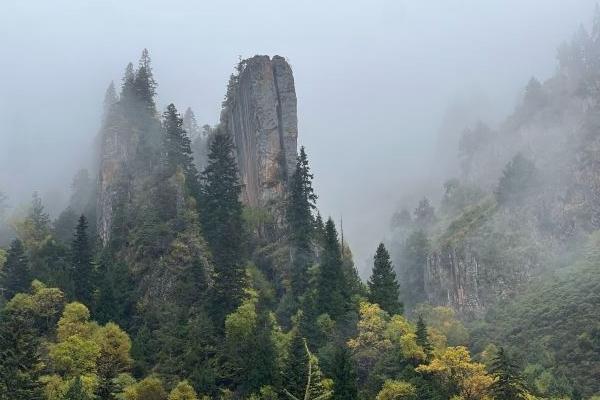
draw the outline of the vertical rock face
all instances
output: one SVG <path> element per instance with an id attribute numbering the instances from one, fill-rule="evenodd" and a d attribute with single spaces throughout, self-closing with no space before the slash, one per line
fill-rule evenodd
<path id="1" fill-rule="evenodd" d="M 236 146 L 238 165 L 243 185 L 243 201 L 252 207 L 266 207 L 275 203 L 283 198 L 287 181 L 294 171 L 297 151 L 297 102 L 292 71 L 285 59 L 279 56 L 256 56 L 242 62 L 238 77 L 234 83 L 221 116 L 221 124 L 232 136 Z"/>

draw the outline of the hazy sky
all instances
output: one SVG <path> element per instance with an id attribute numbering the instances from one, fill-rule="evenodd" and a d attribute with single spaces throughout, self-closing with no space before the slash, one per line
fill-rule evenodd
<path id="1" fill-rule="evenodd" d="M 287 56 L 294 70 L 299 110 L 299 142 L 306 146 L 314 172 L 321 211 L 338 219 L 343 215 L 345 235 L 357 256 L 357 264 L 364 270 L 377 242 L 385 238 L 389 217 L 396 207 L 425 193 L 436 180 L 440 150 L 452 155 L 456 148 L 438 139 L 443 123 L 482 118 L 497 120 L 509 112 L 525 83 L 533 74 L 543 80 L 554 72 L 557 45 L 570 38 L 580 23 L 589 25 L 596 0 L 409 0 L 321 1 L 87 0 L 0 0 L 0 189 L 8 193 L 14 205 L 38 189 L 50 203 L 60 201 L 76 168 L 90 164 L 90 149 L 99 125 L 103 93 L 111 79 L 118 83 L 128 61 L 136 62 L 142 49 L 147 46 L 153 59 L 160 106 L 173 102 L 182 110 L 191 105 L 200 123 L 216 123 L 227 80 L 238 57 L 259 54 Z"/>

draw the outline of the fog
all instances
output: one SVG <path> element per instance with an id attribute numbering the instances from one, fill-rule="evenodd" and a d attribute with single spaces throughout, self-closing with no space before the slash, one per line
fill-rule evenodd
<path id="1" fill-rule="evenodd" d="M 127 61 L 136 62 L 142 49 L 148 48 L 153 60 L 160 108 L 173 101 L 181 110 L 191 105 L 200 124 L 217 122 L 227 80 L 239 57 L 261 54 L 287 56 L 294 71 L 298 98 L 299 142 L 306 147 L 312 165 L 321 213 L 343 220 L 344 237 L 352 247 L 358 267 L 364 273 L 378 241 L 385 239 L 390 216 L 398 206 L 414 207 L 419 195 L 435 195 L 443 179 L 452 175 L 456 130 L 481 118 L 493 124 L 508 114 L 531 75 L 543 80 L 553 74 L 557 45 L 570 38 L 580 24 L 589 24 L 595 0 L 483 0 L 294 1 L 169 1 L 140 0 L 52 1 L 2 0 L 0 7 L 0 190 L 8 194 L 11 207 L 28 200 L 33 191 L 39 191 L 50 210 L 56 213 L 66 202 L 70 181 L 77 169 L 92 164 L 92 144 L 99 127 L 104 89 L 112 79 L 118 84 Z"/>

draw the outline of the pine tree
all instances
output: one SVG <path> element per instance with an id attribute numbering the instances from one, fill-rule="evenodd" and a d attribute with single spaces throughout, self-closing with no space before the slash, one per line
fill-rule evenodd
<path id="1" fill-rule="evenodd" d="M 135 75 L 135 82 L 134 86 L 137 97 L 151 114 L 156 114 L 154 98 L 156 91 L 157 84 L 153 76 L 150 57 L 147 49 L 144 49 L 140 58 L 138 68 Z"/>
<path id="2" fill-rule="evenodd" d="M 241 186 L 238 179 L 238 171 L 234 154 L 234 144 L 229 134 L 220 133 L 216 135 L 211 145 L 208 160 L 208 164 L 202 174 L 202 180 L 200 209 L 200 215 L 203 231 L 212 253 L 214 265 L 214 282 L 212 294 L 213 308 L 213 315 L 218 326 L 222 325 L 226 315 L 235 310 L 240 304 L 244 294 L 244 287 L 245 273 L 243 266 L 243 232 L 242 205 L 240 201 Z"/>
<path id="3" fill-rule="evenodd" d="M 191 147 L 191 142 L 186 132 L 183 128 L 183 120 L 180 116 L 174 104 L 170 104 L 163 115 L 163 127 L 164 131 L 163 140 L 163 148 L 167 170 L 170 176 L 174 173 L 178 167 L 182 169 L 186 177 L 186 185 L 193 195 L 197 195 L 198 185 L 198 173 L 194 163 Z"/>
<path id="4" fill-rule="evenodd" d="M 306 365 L 306 373 L 304 381 L 304 389 L 299 397 L 292 393 L 286 388 L 283 389 L 284 394 L 291 400 L 298 400 L 302 399 L 307 400 L 326 400 L 331 399 L 333 394 L 328 384 L 327 385 L 320 369 L 317 357 L 311 353 L 305 340 L 303 341 L 305 356 L 295 361 Z"/>
<path id="5" fill-rule="evenodd" d="M 337 400 L 354 400 L 358 399 L 358 383 L 356 370 L 349 350 L 345 345 L 341 345 L 335 352 L 333 364 L 332 378 L 334 382 L 332 399 Z"/>
<path id="6" fill-rule="evenodd" d="M 122 83 L 121 90 L 120 99 L 128 105 L 134 102 L 136 94 L 135 85 L 135 75 L 134 68 L 132 63 L 128 63 L 126 67 L 124 75 L 122 79 Z"/>
<path id="7" fill-rule="evenodd" d="M 192 142 L 201 134 L 201 130 L 198 124 L 193 111 L 189 106 L 185 112 L 183 118 L 183 128 L 187 133 L 189 137 Z"/>
<path id="8" fill-rule="evenodd" d="M 519 372 L 518 366 L 512 362 L 503 347 L 500 348 L 497 355 L 492 361 L 489 371 L 497 377 L 491 387 L 491 391 L 495 400 L 512 400 L 525 399 L 527 394 L 524 382 Z"/>
<path id="9" fill-rule="evenodd" d="M 369 292 L 369 298 L 370 302 L 379 304 L 380 307 L 391 315 L 402 313 L 403 309 L 402 305 L 399 300 L 399 286 L 396 280 L 396 275 L 390 260 L 390 256 L 383 243 L 380 243 L 376 251 L 374 258 L 374 265 L 371 278 L 368 282 Z"/>
<path id="10" fill-rule="evenodd" d="M 34 242 L 39 243 L 49 235 L 50 231 L 50 218 L 48 214 L 45 210 L 41 198 L 37 192 L 33 192 L 33 196 L 30 211 L 27 219 L 31 224 L 31 238 Z"/>
<path id="11" fill-rule="evenodd" d="M 115 86 L 112 80 L 106 90 L 104 99 L 103 104 L 103 119 L 106 119 L 109 114 L 112 110 L 114 106 L 119 100 L 116 91 Z"/>
<path id="12" fill-rule="evenodd" d="M 312 187 L 312 182 L 313 176 L 310 172 L 307 156 L 303 147 L 301 147 L 300 154 L 297 159 L 296 168 L 289 185 L 289 197 L 286 215 L 290 237 L 290 244 L 292 249 L 291 282 L 291 289 L 293 297 L 296 299 L 303 295 L 308 286 L 308 269 L 313 258 L 311 243 L 314 227 L 314 223 L 312 210 L 316 208 L 315 203 L 317 198 Z"/>
<path id="13" fill-rule="evenodd" d="M 94 285 L 94 269 L 92 261 L 92 251 L 87 232 L 88 225 L 87 220 L 84 215 L 81 215 L 76 226 L 75 233 L 71 248 L 72 264 L 72 274 L 74 286 L 74 298 L 79 301 L 88 306 L 92 304 Z"/>
<path id="14" fill-rule="evenodd" d="M 282 371 L 282 381 L 287 391 L 297 398 L 302 399 L 304 395 L 308 370 L 308 363 L 309 359 L 305 349 L 305 340 L 301 335 L 298 328 L 294 328 L 285 365 Z"/>
<path id="15" fill-rule="evenodd" d="M 63 398 L 65 400 L 92 400 L 93 398 L 85 389 L 81 379 L 78 375 L 73 381 L 69 387 L 68 391 L 66 393 Z"/>
<path id="16" fill-rule="evenodd" d="M 433 351 L 433 347 L 429 339 L 427 327 L 421 315 L 419 315 L 416 328 L 416 342 L 423 350 L 428 358 L 431 357 L 432 351 Z"/>
<path id="17" fill-rule="evenodd" d="M 9 299 L 18 293 L 27 291 L 31 281 L 30 270 L 29 272 L 28 262 L 22 242 L 18 239 L 15 239 L 11 244 L 7 253 L 7 257 L 4 267 L 0 270 L 1 286 L 4 298 Z"/>
<path id="18" fill-rule="evenodd" d="M 40 361 L 38 351 L 39 340 L 37 331 L 34 327 L 34 319 L 29 315 L 18 312 L 9 312 L 5 310 L 0 317 L 0 399 L 21 400 L 39 400 L 43 398 L 41 385 L 39 381 L 40 373 Z"/>
<path id="19" fill-rule="evenodd" d="M 334 222 L 329 218 L 325 225 L 324 247 L 319 268 L 319 274 L 317 280 L 317 302 L 320 313 L 327 313 L 334 321 L 346 311 L 349 301 L 349 295 L 343 270 L 340 246 Z"/>

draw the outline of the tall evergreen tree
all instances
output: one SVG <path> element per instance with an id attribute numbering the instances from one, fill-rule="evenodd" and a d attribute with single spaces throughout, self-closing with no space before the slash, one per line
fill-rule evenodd
<path id="1" fill-rule="evenodd" d="M 193 111 L 189 106 L 185 112 L 183 118 L 183 129 L 187 132 L 188 136 L 192 142 L 201 134 L 201 130 L 198 124 Z"/>
<path id="2" fill-rule="evenodd" d="M 416 328 L 416 342 L 423 350 L 428 358 L 432 355 L 433 347 L 429 339 L 427 327 L 421 315 L 419 315 Z"/>
<path id="3" fill-rule="evenodd" d="M 358 399 L 358 383 L 356 369 L 349 350 L 345 345 L 341 345 L 336 351 L 334 356 L 332 376 L 331 377 L 334 382 L 332 399 L 337 400 L 354 400 Z"/>
<path id="4" fill-rule="evenodd" d="M 305 349 L 305 340 L 301 335 L 299 330 L 296 326 L 293 331 L 285 364 L 282 370 L 282 381 L 287 391 L 297 398 L 301 399 L 303 398 L 306 386 L 306 380 L 308 372 L 308 364 L 309 360 L 308 355 Z"/>
<path id="5" fill-rule="evenodd" d="M 75 299 L 89 306 L 92 302 L 94 286 L 94 269 L 92 261 L 92 251 L 87 232 L 88 225 L 87 220 L 84 215 L 81 215 L 76 226 L 74 237 L 71 248 L 72 264 L 72 274 L 74 286 L 74 295 Z"/>
<path id="6" fill-rule="evenodd" d="M 308 286 L 308 269 L 313 259 L 311 243 L 314 227 L 314 222 L 312 210 L 316 208 L 315 202 L 317 198 L 312 187 L 312 182 L 313 176 L 310 172 L 307 155 L 302 146 L 298 157 L 295 171 L 291 178 L 289 189 L 289 195 L 286 215 L 289 230 L 292 259 L 290 276 L 291 278 L 291 288 L 292 294 L 296 299 L 305 292 Z"/>
<path id="7" fill-rule="evenodd" d="M 93 398 L 85 389 L 82 382 L 81 377 L 77 376 L 73 381 L 70 386 L 63 398 L 63 400 L 93 400 Z"/>
<path id="8" fill-rule="evenodd" d="M 34 318 L 26 313 L 4 311 L 0 316 L 0 400 L 39 400 L 43 398 L 41 384 L 39 380 L 41 368 L 38 350 L 39 340 L 37 331 L 34 327 Z"/>
<path id="9" fill-rule="evenodd" d="M 400 277 L 401 294 L 404 304 L 408 309 L 413 307 L 413 306 L 426 300 L 425 295 L 424 270 L 430 249 L 430 242 L 425 232 L 421 229 L 418 229 L 409 235 L 404 244 L 402 249 Z"/>
<path id="10" fill-rule="evenodd" d="M 402 305 L 399 300 L 399 286 L 396 280 L 396 275 L 393 268 L 389 254 L 383 243 L 380 243 L 376 251 L 374 258 L 374 265 L 371 277 L 368 282 L 369 292 L 369 298 L 370 302 L 379 304 L 382 309 L 392 315 L 402 313 L 403 309 Z"/>
<path id="11" fill-rule="evenodd" d="M 170 104 L 163 115 L 163 126 L 164 130 L 163 141 L 163 148 L 166 166 L 169 174 L 173 174 L 179 166 L 182 169 L 186 177 L 186 184 L 192 194 L 196 195 L 198 187 L 198 173 L 194 163 L 191 147 L 191 142 L 186 132 L 183 128 L 183 120 L 180 116 L 174 104 Z"/>
<path id="12" fill-rule="evenodd" d="M 141 102 L 152 115 L 156 112 L 154 98 L 156 91 L 157 84 L 153 76 L 150 57 L 147 49 L 144 49 L 140 58 L 138 68 L 135 75 L 135 81 L 134 85 L 138 100 Z"/>
<path id="13" fill-rule="evenodd" d="M 326 313 L 335 320 L 345 312 L 349 303 L 349 294 L 346 285 L 346 281 L 343 270 L 340 246 L 337 233 L 334 223 L 330 217 L 325 225 L 324 247 L 319 268 L 319 274 L 317 280 L 317 302 L 320 313 Z"/>
<path id="14" fill-rule="evenodd" d="M 122 79 L 122 84 L 121 89 L 120 100 L 128 104 L 132 103 L 134 100 L 136 95 L 135 84 L 135 75 L 134 68 L 132 63 L 128 63 L 126 67 L 124 75 Z"/>
<path id="15" fill-rule="evenodd" d="M 518 366 L 511 360 L 503 347 L 500 348 L 496 356 L 492 361 L 490 368 L 490 372 L 496 376 L 496 379 L 490 388 L 495 400 L 512 400 L 525 399 L 527 394 L 523 378 L 520 374 Z"/>
<path id="16" fill-rule="evenodd" d="M 229 134 L 221 133 L 216 135 L 210 147 L 207 166 L 202 174 L 201 200 L 200 204 L 201 210 L 200 215 L 203 231 L 212 253 L 214 265 L 214 282 L 212 294 L 213 308 L 213 314 L 219 326 L 223 323 L 225 316 L 235 310 L 240 304 L 244 294 L 245 272 L 243 266 L 243 230 L 242 205 L 240 201 L 241 187 L 238 176 L 238 171 L 234 153 L 234 144 Z"/>
<path id="17" fill-rule="evenodd" d="M 2 292 L 5 299 L 10 299 L 17 293 L 27 291 L 31 281 L 30 270 L 29 272 L 28 262 L 22 242 L 18 239 L 12 240 L 12 242 L 7 253 L 6 261 L 4 267 L 0 270 L 1 286 Z"/>

